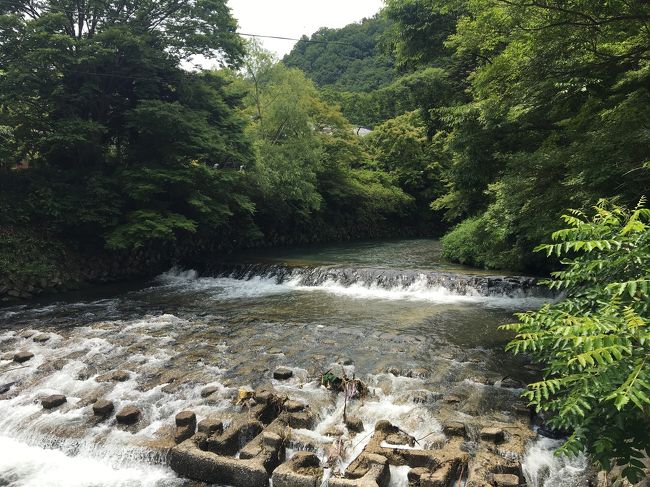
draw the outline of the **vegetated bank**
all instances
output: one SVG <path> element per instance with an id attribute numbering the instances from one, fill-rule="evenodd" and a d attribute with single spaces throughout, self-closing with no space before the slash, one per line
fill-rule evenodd
<path id="1" fill-rule="evenodd" d="M 331 45 L 300 43 L 283 61 L 301 68 L 318 84 L 327 99 L 340 104 L 343 113 L 356 124 L 403 135 L 419 130 L 425 135 L 423 184 L 429 188 L 441 188 L 428 195 L 431 206 L 456 228 L 443 240 L 446 258 L 478 267 L 519 269 L 528 272 L 548 272 L 559 264 L 532 251 L 560 226 L 560 217 L 567 208 L 589 209 L 602 198 L 613 198 L 632 208 L 650 188 L 649 144 L 650 103 L 648 59 L 650 40 L 645 25 L 650 15 L 648 2 L 575 2 L 569 8 L 562 2 L 389 0 L 378 18 L 337 31 L 321 30 L 311 40 L 333 40 Z M 416 159 L 407 150 L 382 152 L 394 165 L 404 171 Z M 385 60 L 392 77 L 379 78 L 373 73 L 381 58 Z M 377 80 L 372 89 L 352 76 L 361 66 L 366 80 Z M 374 51 L 361 47 L 367 44 L 384 47 Z M 358 47 L 336 46 L 338 40 Z M 436 167 L 432 184 L 429 168 Z M 341 73 L 336 79 L 326 73 Z"/>
<path id="2" fill-rule="evenodd" d="M 40 11 L 25 11 L 20 5 L 4 6 L 0 12 L 0 182 L 0 290 L 3 297 L 24 297 L 78 283 L 152 273 L 176 261 L 201 255 L 214 258 L 241 247 L 394 236 L 434 234 L 440 230 L 431 219 L 419 220 L 412 195 L 397 176 L 375 161 L 374 146 L 359 138 L 337 108 L 325 102 L 315 87 L 299 70 L 285 67 L 253 43 L 247 47 L 235 31 L 235 21 L 221 1 L 205 12 L 190 4 L 179 9 L 140 12 L 135 16 L 108 5 L 88 13 L 75 4 L 45 2 Z M 199 53 L 223 60 L 223 68 L 213 71 L 186 71 L 180 66 Z M 186 28 L 199 22 L 197 34 L 188 37 Z"/>

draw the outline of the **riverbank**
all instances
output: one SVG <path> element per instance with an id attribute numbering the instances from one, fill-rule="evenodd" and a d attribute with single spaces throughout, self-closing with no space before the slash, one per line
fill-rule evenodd
<path id="1" fill-rule="evenodd" d="M 169 244 L 155 248 L 143 248 L 128 252 L 111 252 L 104 249 L 63 240 L 53 234 L 43 233 L 32 229 L 7 226 L 0 233 L 0 304 L 21 301 L 39 296 L 45 296 L 101 284 L 153 277 L 175 266 L 202 268 L 229 260 L 230 255 L 258 249 L 262 253 L 274 253 L 274 247 L 284 248 L 298 244 L 313 246 L 317 244 L 362 241 L 367 238 L 388 239 L 397 235 L 401 237 L 420 237 L 427 233 L 421 228 L 400 229 L 388 226 L 378 233 L 373 232 L 371 227 L 353 239 L 354 232 L 341 230 L 337 233 L 325 233 L 304 241 L 284 236 L 249 241 L 233 239 L 208 244 L 193 242 L 173 245 Z M 437 250 L 434 258 L 439 257 Z"/>

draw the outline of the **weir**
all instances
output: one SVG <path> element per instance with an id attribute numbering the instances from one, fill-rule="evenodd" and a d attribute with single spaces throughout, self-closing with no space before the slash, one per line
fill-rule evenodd
<path id="1" fill-rule="evenodd" d="M 587 477 L 585 459 L 555 459 L 552 454 L 558 443 L 537 438 L 524 402 L 518 398 L 522 385 L 540 373 L 533 366 L 502 352 L 507 338 L 496 328 L 512 319 L 512 312 L 538 306 L 549 298 L 533 277 L 496 276 L 430 269 L 402 269 L 365 265 L 296 265 L 269 263 L 216 265 L 199 271 L 172 269 L 138 290 L 97 297 L 0 308 L 0 482 L 33 485 L 54 478 L 65 487 L 131 487 L 173 487 L 186 485 L 185 477 L 239 487 L 249 477 L 261 485 L 294 485 L 299 476 L 309 485 L 402 487 L 440 485 L 480 486 L 513 481 L 533 487 L 580 487 Z M 361 380 L 368 390 L 363 398 L 346 397 L 345 391 L 330 387 L 340 378 Z M 188 411 L 179 427 L 177 413 Z M 64 395 L 65 402 L 46 401 Z"/>
<path id="2" fill-rule="evenodd" d="M 226 277 L 242 280 L 249 280 L 256 277 L 270 279 L 279 284 L 290 284 L 297 286 L 321 288 L 336 285 L 346 288 L 358 286 L 370 289 L 414 293 L 432 291 L 446 292 L 452 295 L 474 297 L 531 298 L 550 298 L 553 294 L 538 284 L 538 279 L 527 276 L 477 275 L 464 273 L 423 270 L 407 270 L 365 267 L 330 266 L 292 266 L 276 264 L 222 264 L 209 267 L 206 272 L 209 276 Z"/>

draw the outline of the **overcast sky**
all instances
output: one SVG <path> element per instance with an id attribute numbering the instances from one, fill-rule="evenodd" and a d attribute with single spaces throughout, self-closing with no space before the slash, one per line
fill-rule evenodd
<path id="1" fill-rule="evenodd" d="M 378 12 L 383 5 L 383 0 L 228 0 L 229 5 L 240 26 L 240 32 L 252 34 L 259 34 L 284 37 L 299 38 L 303 35 L 310 35 L 321 27 L 329 27 L 338 28 L 371 16 Z M 260 39 L 267 50 L 274 52 L 280 58 L 289 52 L 293 46 L 294 42 L 282 40 Z"/>

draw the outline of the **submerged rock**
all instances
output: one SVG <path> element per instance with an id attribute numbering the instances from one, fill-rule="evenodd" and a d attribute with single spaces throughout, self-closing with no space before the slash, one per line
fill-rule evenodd
<path id="1" fill-rule="evenodd" d="M 443 402 L 450 404 L 457 404 L 461 402 L 461 398 L 457 396 L 453 395 L 443 396 Z"/>
<path id="2" fill-rule="evenodd" d="M 47 342 L 50 338 L 50 336 L 46 334 L 39 334 L 33 337 L 33 341 L 39 343 L 43 343 Z"/>
<path id="3" fill-rule="evenodd" d="M 130 374 L 126 371 L 122 370 L 118 370 L 109 373 L 98 376 L 95 380 L 98 382 L 109 382 L 113 381 L 122 382 L 129 380 Z"/>
<path id="4" fill-rule="evenodd" d="M 127 406 L 117 413 L 116 418 L 117 422 L 123 424 L 132 424 L 136 423 L 139 419 L 141 415 L 141 410 L 137 408 L 132 406 Z"/>
<path id="5" fill-rule="evenodd" d="M 41 401 L 41 403 L 44 409 L 52 409 L 57 407 L 67 402 L 66 396 L 59 394 L 55 394 L 57 395 L 52 395 L 45 398 Z"/>
<path id="6" fill-rule="evenodd" d="M 206 398 L 217 392 L 219 388 L 215 386 L 207 386 L 201 390 L 200 395 L 202 398 Z"/>
<path id="7" fill-rule="evenodd" d="M 18 363 L 23 363 L 28 361 L 34 357 L 34 353 L 27 351 L 22 351 L 17 353 L 13 355 L 13 360 Z"/>

